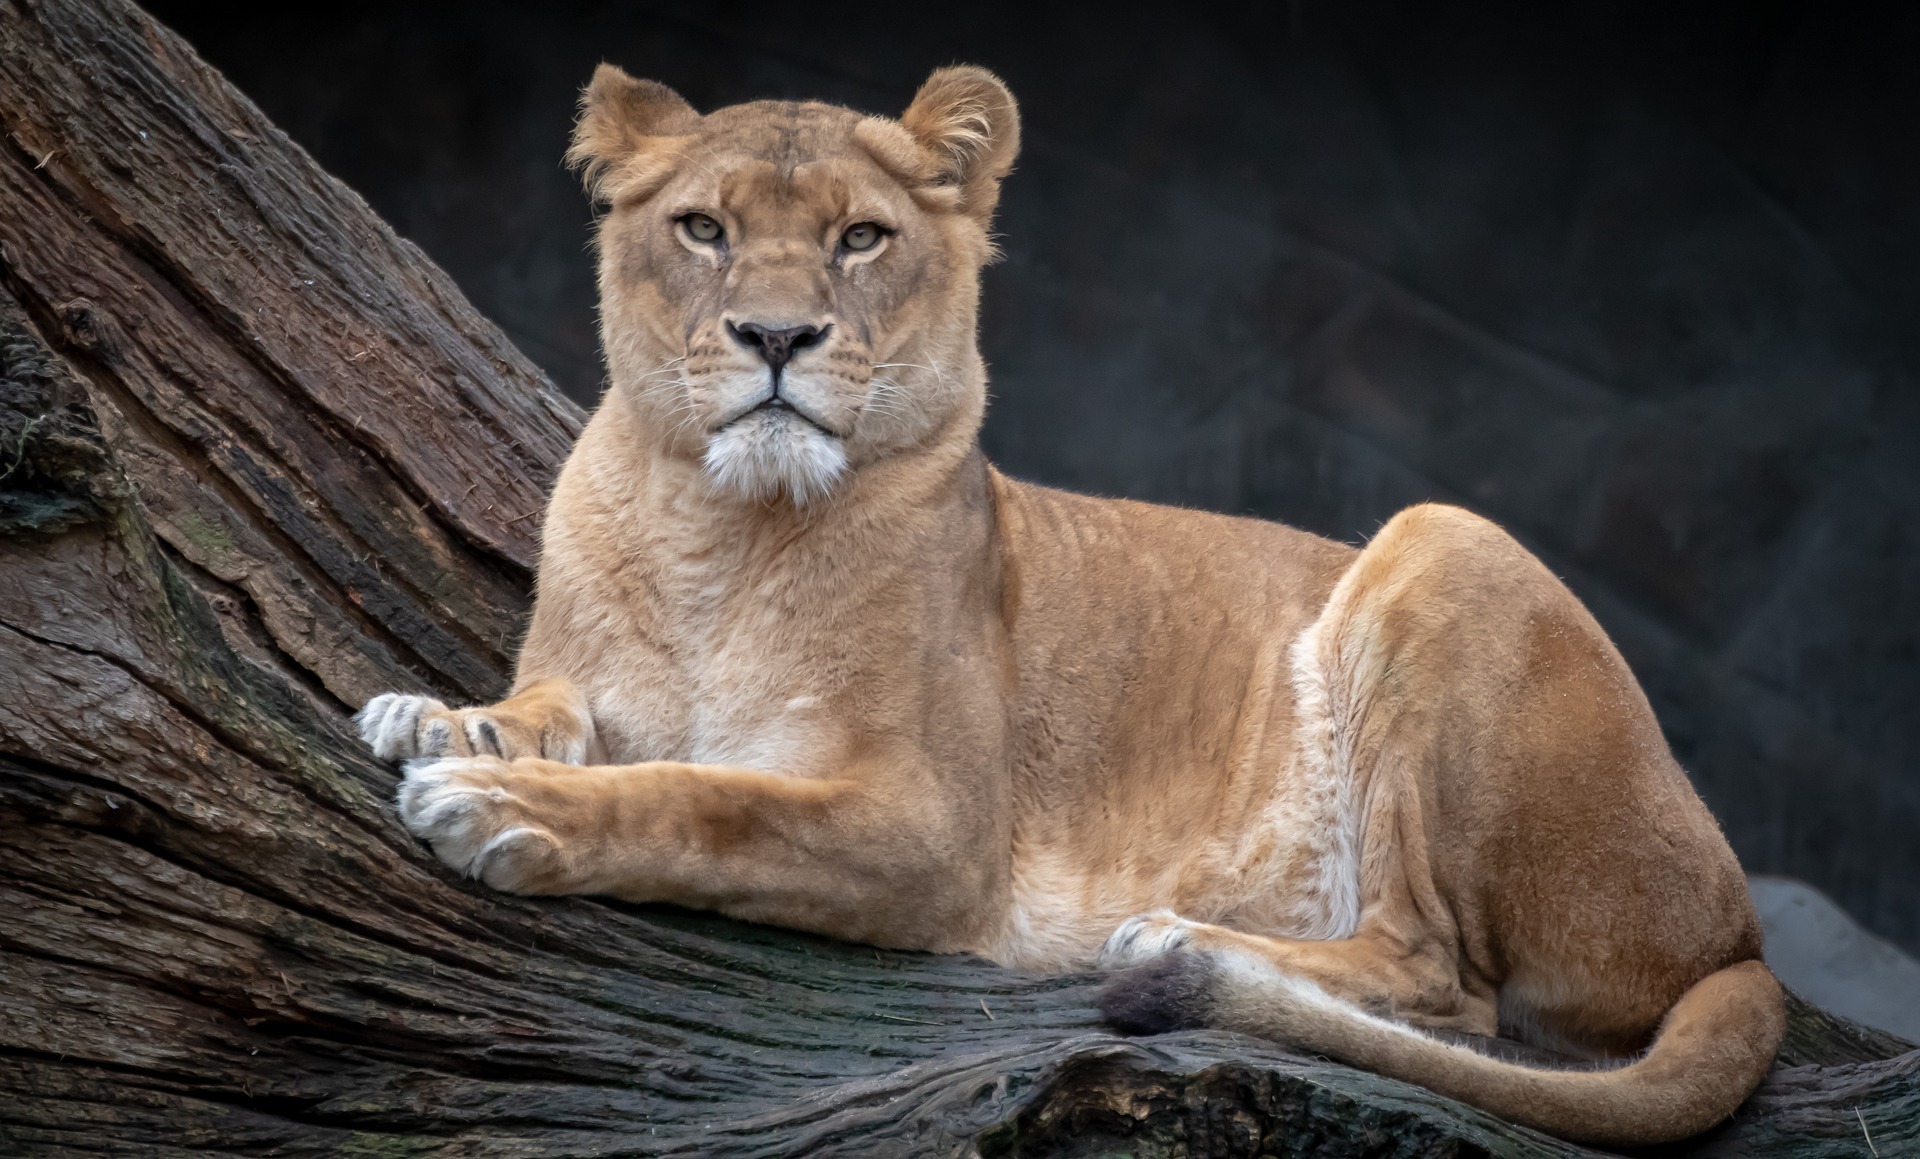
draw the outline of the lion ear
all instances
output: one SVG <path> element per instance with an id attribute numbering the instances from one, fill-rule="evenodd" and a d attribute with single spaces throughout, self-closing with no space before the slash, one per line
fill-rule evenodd
<path id="1" fill-rule="evenodd" d="M 601 63 L 582 93 L 579 116 L 565 160 L 580 171 L 589 193 L 601 200 L 642 193 L 648 175 L 664 179 L 671 166 L 645 165 L 647 155 L 660 153 L 674 139 L 692 134 L 701 115 L 673 89 L 659 82 L 635 78 L 613 64 Z"/>
<path id="2" fill-rule="evenodd" d="M 955 66 L 934 71 L 923 84 L 899 122 L 932 157 L 937 167 L 936 181 L 958 188 L 962 209 L 987 226 L 998 202 L 1000 182 L 1009 173 L 1019 149 L 1020 129 L 1016 102 L 1006 85 L 989 70 L 973 66 Z"/>

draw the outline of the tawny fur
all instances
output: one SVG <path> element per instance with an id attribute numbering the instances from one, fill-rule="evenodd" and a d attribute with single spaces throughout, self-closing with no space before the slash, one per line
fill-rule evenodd
<path id="1" fill-rule="evenodd" d="M 401 813 L 449 864 L 506 891 L 666 900 L 881 945 L 979 953 L 1030 970 L 1149 964 L 1108 998 L 1117 1019 L 1144 1026 L 1194 1019 L 1271 1035 L 1418 1082 L 1552 1132 L 1613 1144 L 1674 1139 L 1723 1118 L 1763 1075 L 1782 1033 L 1781 1003 L 1736 860 L 1669 753 L 1642 692 L 1594 619 L 1538 561 L 1486 520 L 1440 505 L 1402 512 L 1361 552 L 1275 524 L 1049 491 L 998 475 L 976 448 L 987 388 L 974 333 L 992 212 L 1018 147 L 1018 113 L 1003 84 L 978 68 L 941 69 L 898 122 L 819 104 L 762 102 L 700 115 L 670 90 L 603 66 L 589 88 L 571 156 L 608 207 L 599 231 L 602 331 L 611 387 L 559 479 L 545 525 L 538 598 L 511 699 L 471 710 L 392 693 L 367 706 L 361 726 L 382 757 L 409 759 Z M 1550 1074 L 1464 1054 L 1421 1029 L 1504 1032 L 1632 1065 L 1596 1073 Z M 738 335 L 739 324 L 821 329 L 777 374 Z M 864 221 L 882 227 L 880 244 L 856 252 L 841 239 Z M 711 217 L 722 237 L 694 237 L 688 215 Z"/>

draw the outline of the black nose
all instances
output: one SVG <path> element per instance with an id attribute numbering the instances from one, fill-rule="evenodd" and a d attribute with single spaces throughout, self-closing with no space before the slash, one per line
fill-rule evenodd
<path id="1" fill-rule="evenodd" d="M 729 324 L 728 328 L 737 341 L 756 350 L 776 374 L 790 361 L 796 351 L 823 341 L 831 329 L 830 325 L 825 328 L 807 325 L 775 329 L 755 323 Z"/>

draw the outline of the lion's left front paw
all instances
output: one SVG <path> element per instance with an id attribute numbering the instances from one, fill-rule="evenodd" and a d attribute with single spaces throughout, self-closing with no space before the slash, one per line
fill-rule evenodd
<path id="1" fill-rule="evenodd" d="M 494 756 L 407 761 L 398 794 L 399 813 L 408 830 L 429 842 L 436 855 L 451 868 L 508 893 L 544 893 L 558 873 L 561 844 L 557 837 L 533 818 L 525 802 L 510 792 L 511 764 Z"/>

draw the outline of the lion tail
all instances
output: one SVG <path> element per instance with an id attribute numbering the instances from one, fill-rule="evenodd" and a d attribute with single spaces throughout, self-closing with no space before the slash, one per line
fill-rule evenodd
<path id="1" fill-rule="evenodd" d="M 1649 1049 L 1631 1062 L 1606 1069 L 1552 1069 L 1505 1061 L 1371 1014 L 1267 963 L 1236 954 L 1201 953 L 1178 950 L 1119 976 L 1101 997 L 1102 1012 L 1121 1029 L 1147 1033 L 1205 1025 L 1257 1034 L 1420 1086 L 1508 1119 L 1567 1139 L 1605 1146 L 1651 1145 L 1695 1135 L 1729 1116 L 1767 1073 L 1785 1032 L 1784 995 L 1769 969 L 1757 959 L 1728 966 L 1699 981 L 1672 1006 Z"/>

